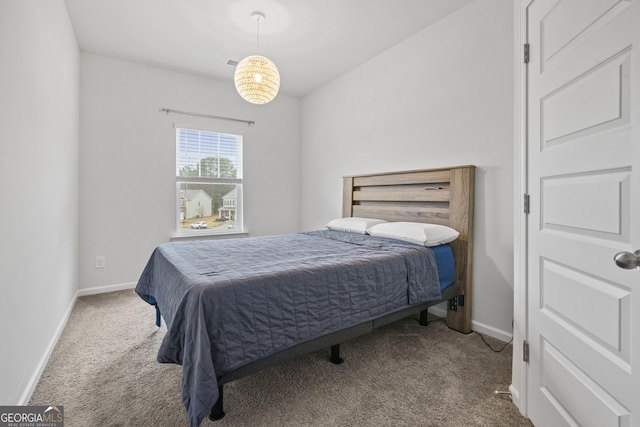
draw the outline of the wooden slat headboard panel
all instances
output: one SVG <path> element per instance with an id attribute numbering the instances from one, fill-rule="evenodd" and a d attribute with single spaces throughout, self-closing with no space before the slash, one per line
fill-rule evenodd
<path id="1" fill-rule="evenodd" d="M 367 175 L 349 176 L 343 178 L 343 217 L 365 217 L 383 219 L 389 221 L 405 221 L 431 223 L 446 225 L 456 229 L 461 235 L 451 244 L 455 259 L 456 282 L 464 299 L 464 306 L 458 306 L 456 311 L 448 310 L 447 321 L 449 327 L 465 333 L 471 332 L 472 270 L 473 219 L 474 205 L 475 165 L 401 172 L 379 173 Z"/>

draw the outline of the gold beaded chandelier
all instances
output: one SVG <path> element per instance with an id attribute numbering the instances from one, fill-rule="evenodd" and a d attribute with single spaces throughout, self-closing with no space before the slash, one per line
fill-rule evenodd
<path id="1" fill-rule="evenodd" d="M 279 72 L 275 64 L 269 59 L 260 55 L 252 55 L 246 57 L 239 62 L 234 73 L 234 80 L 236 89 L 242 98 L 253 104 L 265 104 L 273 100 L 276 96 L 279 90 L 280 80 Z M 265 19 L 265 15 L 260 12 L 252 12 L 251 17 L 257 26 L 257 45 L 259 49 L 259 23 Z"/>

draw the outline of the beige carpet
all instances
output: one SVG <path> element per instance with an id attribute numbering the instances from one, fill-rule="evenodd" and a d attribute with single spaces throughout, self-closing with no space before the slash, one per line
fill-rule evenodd
<path id="1" fill-rule="evenodd" d="M 507 390 L 511 376 L 511 345 L 500 354 L 490 351 L 477 334 L 464 335 L 448 329 L 442 322 L 434 322 L 424 328 L 414 319 L 405 319 L 342 345 L 343 365 L 333 365 L 328 360 L 329 351 L 317 352 L 225 385 L 225 418 L 215 423 L 205 419 L 201 426 L 507 426 L 532 426 L 518 412 L 508 396 L 494 394 L 494 390 Z M 65 427 L 119 426 L 186 426 L 186 414 L 180 398 L 180 366 L 156 363 L 156 353 L 166 328 L 155 328 L 155 311 L 130 290 L 111 293 L 80 298 L 40 380 L 30 401 L 31 405 L 65 405 Z M 486 338 L 493 347 L 501 347 L 501 342 Z"/>

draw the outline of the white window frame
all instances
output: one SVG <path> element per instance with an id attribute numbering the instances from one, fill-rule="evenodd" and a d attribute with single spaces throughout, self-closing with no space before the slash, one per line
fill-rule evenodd
<path id="1" fill-rule="evenodd" d="M 191 176 L 181 176 L 175 173 L 176 178 L 175 191 L 176 197 L 174 205 L 175 213 L 175 234 L 170 237 L 175 238 L 209 236 L 242 235 L 248 235 L 244 229 L 243 218 L 243 175 L 241 171 L 241 178 L 235 178 L 203 177 Z M 181 193 L 180 186 L 185 183 L 204 184 L 236 184 L 236 202 L 234 205 L 236 213 L 235 227 L 231 228 L 223 227 L 217 228 L 197 229 L 185 228 L 181 227 Z M 178 143 L 179 133 L 181 129 L 217 134 L 233 135 L 240 138 L 238 150 L 241 164 L 243 161 L 243 135 L 236 132 L 226 132 L 212 129 L 196 125 L 185 125 L 174 123 L 174 131 L 176 155 L 175 160 L 175 170 L 177 173 L 178 167 Z M 223 200 L 221 207 L 225 204 Z"/>

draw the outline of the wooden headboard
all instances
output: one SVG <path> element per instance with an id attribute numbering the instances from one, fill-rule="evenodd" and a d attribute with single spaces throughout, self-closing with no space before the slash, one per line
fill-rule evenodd
<path id="1" fill-rule="evenodd" d="M 471 333 L 472 272 L 473 217 L 474 207 L 475 166 L 457 166 L 455 167 L 349 176 L 343 178 L 343 217 L 363 217 L 383 219 L 389 221 L 407 221 L 440 224 L 452 227 L 461 234 L 451 245 L 455 261 L 456 284 L 459 288 L 459 296 L 449 301 L 447 313 L 447 324 L 450 328 L 466 333 Z"/>

